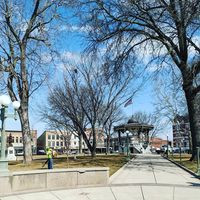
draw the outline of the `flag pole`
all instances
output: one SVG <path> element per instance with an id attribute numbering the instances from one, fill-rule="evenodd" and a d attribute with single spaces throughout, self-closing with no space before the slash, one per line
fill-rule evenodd
<path id="1" fill-rule="evenodd" d="M 133 104 L 131 105 L 132 107 L 132 118 L 133 116 Z"/>

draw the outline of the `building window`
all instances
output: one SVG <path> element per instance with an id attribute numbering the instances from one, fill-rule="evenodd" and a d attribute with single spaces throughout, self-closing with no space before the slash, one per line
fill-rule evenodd
<path id="1" fill-rule="evenodd" d="M 48 141 L 48 147 L 51 147 L 51 143 L 52 142 Z"/>
<path id="2" fill-rule="evenodd" d="M 56 138 L 58 141 L 59 139 L 59 135 L 57 133 Z"/>
<path id="3" fill-rule="evenodd" d="M 56 146 L 55 145 L 55 141 L 52 142 L 52 147 Z"/>
<path id="4" fill-rule="evenodd" d="M 57 140 L 56 145 L 57 146 L 59 146 L 59 142 Z"/>
<path id="5" fill-rule="evenodd" d="M 52 140 L 55 140 L 55 135 L 52 135 Z"/>
<path id="6" fill-rule="evenodd" d="M 22 137 L 20 137 L 20 143 L 22 143 Z"/>
<path id="7" fill-rule="evenodd" d="M 18 137 L 16 137 L 16 143 L 20 142 L 18 141 Z"/>
<path id="8" fill-rule="evenodd" d="M 74 142 L 74 145 L 76 145 L 76 142 Z"/>
<path id="9" fill-rule="evenodd" d="M 184 147 L 187 147 L 187 143 L 188 142 L 184 141 Z"/>
<path id="10" fill-rule="evenodd" d="M 48 135 L 48 139 L 50 140 L 51 139 L 51 135 Z"/>
<path id="11" fill-rule="evenodd" d="M 61 146 L 63 146 L 63 142 L 61 142 Z"/>

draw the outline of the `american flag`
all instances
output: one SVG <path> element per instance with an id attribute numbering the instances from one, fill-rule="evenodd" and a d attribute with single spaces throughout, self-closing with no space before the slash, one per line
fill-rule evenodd
<path id="1" fill-rule="evenodd" d="M 127 106 L 132 104 L 132 98 L 131 98 L 128 100 L 127 101 L 124 106 L 124 107 L 128 107 Z"/>

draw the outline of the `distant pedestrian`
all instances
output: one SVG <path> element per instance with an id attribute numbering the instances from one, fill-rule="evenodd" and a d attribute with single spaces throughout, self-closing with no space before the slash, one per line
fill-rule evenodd
<path id="1" fill-rule="evenodd" d="M 48 169 L 53 169 L 53 150 L 51 148 L 47 147 L 46 150 L 47 157 L 48 159 L 47 158 L 48 165 Z"/>

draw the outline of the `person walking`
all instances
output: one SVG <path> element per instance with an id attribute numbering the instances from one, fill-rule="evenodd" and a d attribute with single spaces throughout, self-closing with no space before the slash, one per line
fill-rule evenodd
<path id="1" fill-rule="evenodd" d="M 48 169 L 53 169 L 53 157 L 52 159 L 53 155 L 53 152 L 51 148 L 47 147 L 46 152 L 47 156 L 48 160 L 47 158 L 48 165 Z"/>

